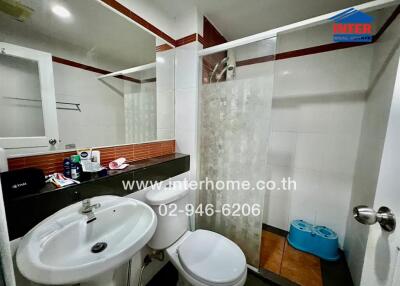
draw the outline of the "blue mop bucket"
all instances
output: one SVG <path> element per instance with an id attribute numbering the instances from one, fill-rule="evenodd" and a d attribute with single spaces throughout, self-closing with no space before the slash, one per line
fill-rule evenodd
<path id="1" fill-rule="evenodd" d="M 299 250 L 310 253 L 319 257 L 325 260 L 332 261 L 337 261 L 340 257 L 338 243 L 338 237 L 336 233 L 332 230 L 324 226 L 315 226 L 302 220 L 294 220 L 291 224 L 288 239 L 289 244 L 293 247 Z"/>

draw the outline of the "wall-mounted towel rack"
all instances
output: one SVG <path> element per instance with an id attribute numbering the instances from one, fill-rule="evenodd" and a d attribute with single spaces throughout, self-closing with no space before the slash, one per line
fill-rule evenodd
<path id="1" fill-rule="evenodd" d="M 78 111 L 81 112 L 80 105 L 79 103 L 75 103 L 63 102 L 57 101 L 56 104 L 65 105 L 71 105 L 75 106 L 75 108 L 61 107 L 56 107 L 57 109 L 66 110 Z M 35 99 L 31 99 L 15 97 L 4 97 L 2 98 L 11 99 L 25 101 L 37 102 L 41 102 L 42 100 Z"/>

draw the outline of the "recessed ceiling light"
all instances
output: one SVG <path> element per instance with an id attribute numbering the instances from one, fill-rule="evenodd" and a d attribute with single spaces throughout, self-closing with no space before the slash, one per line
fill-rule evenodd
<path id="1" fill-rule="evenodd" d="M 56 15 L 62 18 L 69 18 L 71 15 L 70 11 L 68 10 L 64 7 L 59 5 L 56 5 L 52 7 L 52 12 Z"/>

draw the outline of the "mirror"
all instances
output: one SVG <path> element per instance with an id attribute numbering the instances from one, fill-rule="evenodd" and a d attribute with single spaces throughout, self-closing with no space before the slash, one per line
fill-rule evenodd
<path id="1" fill-rule="evenodd" d="M 27 58 L 12 57 L 9 52 L 0 54 L 0 147 L 5 148 L 8 155 L 18 155 L 59 150 L 120 145 L 170 139 L 174 139 L 174 93 L 166 92 L 157 82 L 157 69 L 160 64 L 169 64 L 173 70 L 173 60 L 156 62 L 156 40 L 154 36 L 115 12 L 99 1 L 19 0 L 0 0 L 0 42 L 18 49 L 26 49 L 48 54 L 51 60 L 49 68 L 40 68 L 37 63 Z M 52 73 L 54 87 L 44 88 L 43 76 Z M 53 90 L 54 102 L 47 101 L 48 95 L 44 96 L 43 90 Z M 56 116 L 50 116 L 52 109 L 56 110 Z M 56 132 L 47 132 L 56 125 Z M 7 9 L 6 5 L 11 5 L 13 10 Z M 44 139 L 38 145 L 38 138 Z M 19 144 L 14 143 L 18 139 Z"/>

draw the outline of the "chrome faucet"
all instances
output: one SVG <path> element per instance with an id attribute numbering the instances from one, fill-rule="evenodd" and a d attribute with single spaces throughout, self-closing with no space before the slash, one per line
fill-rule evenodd
<path id="1" fill-rule="evenodd" d="M 79 211 L 82 214 L 87 215 L 87 223 L 90 223 L 96 220 L 95 214 L 94 214 L 93 210 L 98 208 L 102 205 L 99 203 L 92 205 L 90 199 L 85 199 L 82 201 L 82 205 Z"/>

